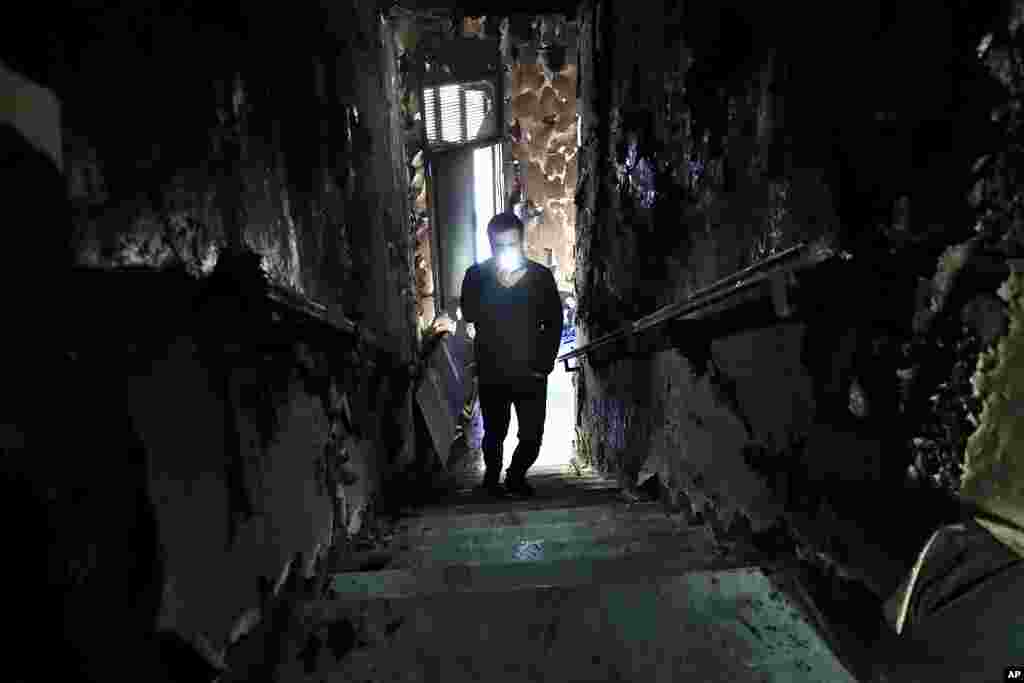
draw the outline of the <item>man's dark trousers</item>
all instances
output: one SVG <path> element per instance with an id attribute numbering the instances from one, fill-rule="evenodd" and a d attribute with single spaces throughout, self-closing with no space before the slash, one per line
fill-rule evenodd
<path id="1" fill-rule="evenodd" d="M 479 398 L 485 432 L 482 447 L 486 469 L 485 484 L 498 484 L 503 461 L 503 444 L 508 432 L 512 405 L 515 406 L 518 423 L 518 443 L 507 471 L 507 481 L 515 482 L 523 480 L 528 469 L 536 460 L 539 454 L 546 416 L 547 378 L 529 378 L 503 383 L 479 383 Z"/>

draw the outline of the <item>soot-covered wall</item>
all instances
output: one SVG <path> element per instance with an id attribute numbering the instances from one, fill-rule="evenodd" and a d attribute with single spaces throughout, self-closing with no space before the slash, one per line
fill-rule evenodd
<path id="1" fill-rule="evenodd" d="M 128 669 L 149 680 L 209 680 L 170 670 L 184 660 L 233 665 L 228 646 L 243 630 L 267 630 L 267 644 L 286 630 L 269 618 L 275 584 L 283 574 L 324 574 L 349 535 L 364 527 L 385 477 L 413 456 L 412 413 L 407 363 L 416 353 L 405 160 L 396 100 L 393 42 L 372 3 L 306 4 L 281 12 L 253 6 L 150 2 L 115 8 L 84 1 L 65 9 L 59 21 L 45 15 L 4 26 L 4 66 L 51 91 L 59 104 L 63 163 L 7 204 L 14 216 L 35 215 L 35 224 L 18 226 L 17 273 L 45 288 L 47 298 L 21 297 L 11 325 L 24 332 L 7 359 L 2 438 L 5 492 L 23 509 L 25 554 L 47 558 L 48 570 L 25 570 L 25 588 L 47 581 L 38 638 L 61 645 L 51 662 L 31 662 L 36 674 L 52 664 L 97 681 Z M 323 304 L 331 320 L 344 315 L 372 334 L 352 336 L 267 297 L 262 275 L 291 294 Z M 155 630 L 173 635 L 186 645 L 153 650 Z M 48 405 L 46 394 L 60 384 L 69 415 Z M 34 320 L 47 317 L 58 332 L 40 339 Z M 257 636 L 255 666 L 275 664 Z M 27 166 L 10 174 L 8 189 L 42 174 L 23 177 Z M 215 268 L 231 252 L 242 267 Z M 63 213 L 64 190 L 71 195 L 70 213 Z"/>
<path id="2" fill-rule="evenodd" d="M 78 263 L 93 266 L 182 264 L 194 272 L 210 272 L 220 251 L 234 243 L 256 250 L 263 258 L 263 268 L 277 282 L 355 318 L 365 318 L 397 347 L 411 352 L 411 252 L 407 243 L 403 196 L 394 187 L 406 179 L 394 91 L 392 45 L 372 7 L 307 4 L 282 14 L 230 3 L 213 8 L 150 1 L 129 9 L 76 4 L 52 32 L 61 49 L 45 69 L 45 83 L 61 95 L 67 171 L 75 212 L 73 244 Z"/>
<path id="3" fill-rule="evenodd" d="M 841 275 L 813 283 L 814 290 L 829 293 L 812 318 L 716 338 L 708 367 L 698 367 L 674 350 L 586 365 L 580 383 L 581 448 L 595 462 L 632 485 L 641 471 L 656 472 L 673 500 L 710 516 L 722 531 L 788 527 L 804 547 L 829 559 L 882 595 L 890 591 L 941 512 L 903 487 L 919 416 L 900 398 L 899 369 L 930 365 L 912 355 L 930 352 L 915 344 L 915 313 L 929 296 L 942 250 L 974 236 L 978 207 L 968 202 L 974 162 L 1002 144 L 990 110 L 1007 96 L 978 56 L 979 42 L 999 19 L 967 4 L 872 3 L 835 7 L 781 4 L 625 2 L 605 0 L 583 4 L 580 13 L 580 105 L 583 145 L 578 156 L 576 283 L 581 334 L 590 340 L 794 244 L 822 240 L 847 258 Z"/>

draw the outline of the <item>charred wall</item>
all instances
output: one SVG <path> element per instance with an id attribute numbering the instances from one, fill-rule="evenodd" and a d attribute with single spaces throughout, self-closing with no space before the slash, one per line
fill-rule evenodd
<path id="1" fill-rule="evenodd" d="M 847 265 L 805 283 L 823 294 L 807 319 L 730 332 L 713 340 L 707 364 L 668 350 L 585 365 L 578 407 L 588 457 L 632 485 L 641 470 L 657 473 L 673 501 L 713 518 L 724 534 L 731 525 L 761 531 L 782 524 L 808 551 L 842 567 L 881 595 L 890 590 L 930 527 L 950 511 L 951 498 L 931 490 L 908 492 L 904 482 L 925 397 L 939 382 L 900 386 L 900 369 L 924 365 L 948 374 L 951 362 L 938 342 L 914 326 L 915 313 L 935 299 L 937 261 L 946 248 L 976 236 L 977 207 L 968 202 L 974 162 L 1006 142 L 991 116 L 992 108 L 1009 97 L 978 58 L 979 40 L 999 22 L 995 15 L 963 5 L 864 6 L 811 9 L 791 3 L 760 7 L 724 2 L 696 4 L 596 2 L 580 8 L 580 102 L 583 128 L 576 193 L 577 287 L 581 333 L 590 340 L 797 243 L 822 241 L 840 252 Z M 997 287 L 1010 247 L 990 258 Z M 959 303 L 946 316 L 959 331 Z M 975 293 L 993 284 L 974 279 Z M 841 32 L 808 28 L 842 25 Z"/>
<path id="2" fill-rule="evenodd" d="M 53 93 L 59 102 L 62 165 L 37 162 L 27 144 L 4 124 L 5 180 L 13 263 L 2 280 L 7 291 L 28 286 L 13 308 L 4 350 L 6 383 L 0 445 L 4 453 L 3 486 L 30 521 L 17 533 L 26 555 L 47 560 L 45 570 L 26 562 L 22 588 L 43 595 L 36 638 L 55 644 L 56 655 L 33 670 L 97 681 L 127 670 L 151 680 L 211 680 L 213 666 L 238 664 L 228 646 L 249 631 L 256 651 L 239 680 L 269 680 L 288 623 L 279 623 L 282 576 L 319 585 L 352 536 L 373 525 L 373 510 L 386 479 L 414 454 L 408 364 L 416 350 L 404 150 L 394 86 L 395 67 L 390 34 L 372 4 L 304 5 L 283 13 L 234 4 L 213 7 L 152 2 L 117 8 L 82 1 L 66 9 L 59 22 L 45 15 L 4 25 L 3 63 Z M 356 321 L 356 332 L 329 321 Z"/>
<path id="3" fill-rule="evenodd" d="M 150 1 L 128 10 L 78 2 L 69 8 L 60 27 L 49 29 L 60 52 L 36 58 L 33 70 L 61 97 L 68 183 L 74 207 L 72 246 L 77 264 L 95 267 L 183 265 L 197 274 L 210 272 L 219 252 L 235 244 L 260 253 L 264 269 L 276 282 L 355 318 L 368 317 L 399 346 L 408 347 L 414 337 L 405 320 L 411 317 L 411 251 L 406 255 L 405 199 L 393 187 L 398 177 L 404 182 L 404 154 L 394 93 L 392 45 L 372 7 L 307 4 L 282 15 L 229 3 L 213 8 Z"/>

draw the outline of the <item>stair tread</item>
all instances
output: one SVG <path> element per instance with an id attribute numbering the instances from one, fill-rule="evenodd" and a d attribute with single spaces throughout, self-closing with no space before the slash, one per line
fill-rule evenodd
<path id="1" fill-rule="evenodd" d="M 529 499 L 514 499 L 494 500 L 485 493 L 479 490 L 479 483 L 467 488 L 461 489 L 451 494 L 432 507 L 439 508 L 518 503 L 525 506 L 576 505 L 588 501 L 609 501 L 621 498 L 621 488 L 602 483 L 589 486 L 563 487 L 555 488 L 532 482 L 537 495 Z"/>
<path id="2" fill-rule="evenodd" d="M 449 564 L 419 568 L 385 569 L 373 572 L 339 573 L 332 578 L 332 592 L 336 600 L 362 600 L 374 598 L 395 599 L 450 592 L 501 592 L 551 586 L 567 586 L 594 583 L 634 583 L 660 576 L 678 575 L 698 571 L 714 571 L 772 564 L 774 559 L 744 555 L 714 555 L 703 548 L 693 552 L 632 554 L 619 557 L 517 562 L 502 564 Z"/>
<path id="3" fill-rule="evenodd" d="M 539 554 L 549 557 L 600 557 L 651 552 L 691 552 L 699 548 L 710 553 L 713 549 L 711 531 L 701 527 L 666 527 L 661 528 L 626 530 L 613 533 L 586 535 L 558 534 L 510 535 L 477 538 L 471 537 L 459 537 L 411 545 L 394 553 L 392 567 L 423 566 L 465 561 L 485 563 L 510 562 L 524 554 Z"/>
<path id="4" fill-rule="evenodd" d="M 449 525 L 436 525 L 411 527 L 398 531 L 402 539 L 411 543 L 447 542 L 458 538 L 470 543 L 475 539 L 546 535 L 557 537 L 595 537 L 628 533 L 659 532 L 667 530 L 683 530 L 691 527 L 680 519 L 652 515 L 640 517 L 606 518 L 523 520 L 504 525 L 496 522 L 492 525 L 482 524 L 465 526 Z"/>
<path id="5" fill-rule="evenodd" d="M 434 545 L 499 543 L 517 539 L 583 539 L 594 540 L 604 538 L 624 537 L 665 536 L 669 535 L 682 536 L 692 532 L 703 533 L 704 525 L 691 525 L 669 518 L 570 521 L 487 527 L 475 527 L 442 529 L 432 529 L 427 532 L 415 532 L 401 533 L 395 541 L 399 544 L 427 547 Z"/>
<path id="6" fill-rule="evenodd" d="M 650 502 L 629 504 L 619 500 L 612 501 L 591 499 L 576 501 L 561 500 L 547 506 L 531 506 L 529 501 L 511 501 L 499 500 L 477 505 L 458 507 L 434 507 L 422 509 L 419 514 L 406 517 L 399 521 L 398 527 L 410 531 L 428 528 L 439 530 L 523 525 L 549 523 L 557 520 L 572 521 L 584 521 L 588 519 L 616 519 L 664 514 L 664 509 L 660 503 Z"/>

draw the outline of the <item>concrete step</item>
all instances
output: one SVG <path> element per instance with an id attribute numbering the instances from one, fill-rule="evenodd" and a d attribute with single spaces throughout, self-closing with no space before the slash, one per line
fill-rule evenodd
<path id="1" fill-rule="evenodd" d="M 681 516 L 668 516 L 657 503 L 598 505 L 574 507 L 531 509 L 523 507 L 521 502 L 492 503 L 487 513 L 454 514 L 444 509 L 402 518 L 390 529 L 388 546 L 347 555 L 343 563 L 333 568 L 337 572 L 349 572 L 418 564 L 399 559 L 413 555 L 426 555 L 436 547 L 446 553 L 445 560 L 451 559 L 456 548 L 475 549 L 494 546 L 507 550 L 520 544 L 543 540 L 549 543 L 576 541 L 582 543 L 595 543 L 606 540 L 633 538 L 641 540 L 649 536 L 663 537 L 676 533 L 688 533 L 689 526 Z"/>
<path id="2" fill-rule="evenodd" d="M 332 577 L 331 592 L 335 599 L 345 601 L 383 598 L 395 599 L 454 592 L 498 592 L 522 590 L 548 586 L 571 586 L 595 583 L 625 583 L 650 580 L 655 577 L 680 575 L 691 572 L 729 569 L 756 564 L 772 564 L 772 559 L 738 555 L 716 555 L 703 546 L 688 551 L 681 548 L 666 551 L 625 553 L 614 556 L 590 556 L 552 559 L 542 554 L 517 561 L 485 564 L 468 562 L 448 564 L 440 563 L 417 567 L 398 568 L 364 572 L 337 573 Z"/>
<path id="3" fill-rule="evenodd" d="M 424 567 L 442 564 L 497 564 L 548 559 L 608 558 L 636 554 L 691 552 L 699 550 L 711 552 L 713 548 L 711 539 L 704 529 L 697 527 L 688 530 L 670 529 L 647 530 L 597 536 L 571 534 L 572 527 L 565 527 L 566 533 L 561 535 L 550 529 L 543 535 L 528 537 L 510 534 L 506 537 L 494 537 L 482 539 L 462 537 L 413 547 L 397 552 L 389 568 Z"/>
<path id="4" fill-rule="evenodd" d="M 761 683 L 856 683 L 799 600 L 795 600 L 783 579 L 789 572 L 750 566 L 710 566 L 715 561 L 677 560 L 667 567 L 665 558 L 632 558 L 627 561 L 562 564 L 539 571 L 542 565 L 532 564 L 532 578 L 497 576 L 495 568 L 464 568 L 436 578 L 437 589 L 430 594 L 405 590 L 372 593 L 376 597 L 408 598 L 395 600 L 328 600 L 309 605 L 305 616 L 315 623 L 331 623 L 346 618 L 356 625 L 361 646 L 336 661 L 324 647 L 319 656 L 317 677 L 286 676 L 281 680 L 436 681 L 448 683 L 546 681 L 648 681 L 652 683 L 757 681 Z M 503 590 L 514 584 L 529 590 Z M 558 582 L 543 586 L 550 576 Z"/>
<path id="5" fill-rule="evenodd" d="M 433 545 L 473 545 L 504 544 L 537 539 L 593 540 L 621 536 L 643 537 L 649 535 L 681 534 L 692 528 L 699 528 L 699 525 L 688 525 L 682 520 L 662 516 L 646 519 L 594 520 L 555 522 L 546 524 L 534 523 L 510 526 L 454 528 L 450 531 L 400 534 L 399 547 L 415 548 Z"/>
<path id="6" fill-rule="evenodd" d="M 525 510 L 592 506 L 604 504 L 610 505 L 621 504 L 623 500 L 620 488 L 606 483 L 601 483 L 590 486 L 582 486 L 555 488 L 535 485 L 537 496 L 527 499 L 506 498 L 497 500 L 478 490 L 475 486 L 455 492 L 436 504 L 420 510 L 422 514 L 432 515 L 443 514 L 463 514 L 484 513 L 507 509 Z"/>
<path id="7" fill-rule="evenodd" d="M 564 468 L 531 470 L 527 479 L 537 492 L 536 498 L 520 502 L 519 507 L 528 507 L 534 509 L 545 507 L 574 506 L 596 504 L 600 502 L 611 503 L 618 499 L 620 488 L 617 482 L 592 473 L 585 473 L 581 476 L 567 473 Z M 443 501 L 434 507 L 435 511 L 444 508 L 453 509 L 476 507 L 482 511 L 501 503 L 476 490 L 482 480 L 482 474 L 464 479 L 458 488 Z"/>
<path id="8" fill-rule="evenodd" d="M 641 503 L 632 505 L 603 503 L 577 506 L 532 507 L 525 501 L 497 501 L 488 508 L 469 511 L 454 509 L 428 510 L 417 516 L 410 516 L 399 521 L 395 528 L 395 532 L 410 536 L 437 537 L 458 533 L 478 533 L 500 528 L 537 529 L 555 525 L 591 525 L 635 523 L 669 519 L 660 503 Z"/>
<path id="9" fill-rule="evenodd" d="M 525 556 L 542 554 L 549 559 L 572 559 L 586 557 L 609 557 L 635 552 L 686 552 L 710 543 L 710 532 L 702 527 L 690 527 L 678 517 L 669 517 L 658 504 L 621 505 L 566 508 L 507 510 L 488 513 L 434 515 L 405 521 L 397 527 L 391 568 L 428 566 L 440 563 L 496 563 L 517 561 Z"/>

